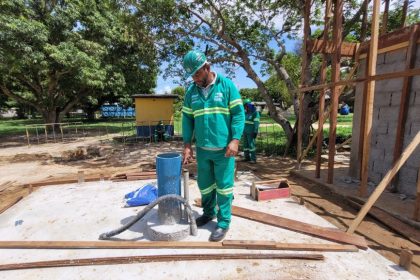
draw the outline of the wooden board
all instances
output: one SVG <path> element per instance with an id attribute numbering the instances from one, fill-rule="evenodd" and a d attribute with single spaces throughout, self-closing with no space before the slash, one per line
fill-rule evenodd
<path id="1" fill-rule="evenodd" d="M 305 251 L 323 251 L 346 252 L 354 252 L 359 251 L 357 247 L 351 245 L 331 244 L 317 244 L 295 243 L 283 243 L 272 241 L 250 240 L 225 240 L 222 242 L 178 241 L 176 242 L 158 241 L 143 242 L 133 241 L 0 241 L 0 248 L 3 249 L 166 249 L 164 248 L 173 249 L 253 249 L 276 250 Z"/>
<path id="2" fill-rule="evenodd" d="M 376 219 L 385 225 L 407 238 L 414 243 L 420 246 L 420 231 L 410 226 L 403 222 L 377 207 L 373 207 L 369 210 L 368 214 Z M 348 203 L 353 207 L 358 210 L 362 208 L 362 205 L 355 201 L 349 198 Z"/>
<path id="3" fill-rule="evenodd" d="M 311 260 L 322 260 L 324 259 L 323 255 L 317 254 L 174 254 L 170 255 L 158 255 L 136 256 L 112 257 L 97 258 L 75 259 L 54 260 L 34 262 L 4 264 L 0 265 L 0 271 L 39 268 L 62 267 L 88 266 L 99 265 L 106 265 L 125 264 L 138 263 L 161 262 L 186 261 L 220 260 L 245 259 L 288 259 Z"/>
<path id="4" fill-rule="evenodd" d="M 24 197 L 22 196 L 21 196 L 17 198 L 12 201 L 2 208 L 0 210 L 0 214 L 4 212 L 11 207 L 21 200 Z"/>
<path id="5" fill-rule="evenodd" d="M 308 52 L 313 53 L 333 54 L 334 52 L 334 42 L 332 41 L 327 41 L 319 39 L 314 39 L 316 40 L 308 40 L 307 49 Z M 341 55 L 347 57 L 354 57 L 356 54 L 358 45 L 357 43 L 343 42 L 341 48 Z"/>
<path id="6" fill-rule="evenodd" d="M 232 215 L 233 215 L 270 225 L 298 232 L 307 234 L 321 238 L 338 242 L 350 244 L 355 245 L 363 249 L 367 249 L 367 245 L 366 240 L 362 237 L 350 234 L 337 230 L 333 230 L 298 221 L 281 217 L 236 206 L 232 206 Z"/>

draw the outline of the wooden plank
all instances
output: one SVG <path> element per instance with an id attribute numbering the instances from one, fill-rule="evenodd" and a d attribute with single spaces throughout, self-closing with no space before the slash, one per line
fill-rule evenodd
<path id="1" fill-rule="evenodd" d="M 334 49 L 333 61 L 331 66 L 332 70 L 331 77 L 334 84 L 340 80 L 340 66 L 341 54 L 340 52 L 342 44 L 342 24 L 343 10 L 344 0 L 336 0 L 334 7 L 334 14 L 333 37 L 332 39 L 335 44 Z M 329 143 L 328 162 L 327 183 L 332 183 L 334 175 L 334 165 L 335 151 L 336 133 L 339 89 L 337 85 L 334 85 L 331 90 L 332 94 L 331 99 L 331 109 L 329 121 L 330 121 L 329 132 Z"/>
<path id="2" fill-rule="evenodd" d="M 376 219 L 396 232 L 403 236 L 407 238 L 414 243 L 420 246 L 420 231 L 410 226 L 391 215 L 384 211 L 374 206 L 369 210 L 368 214 Z M 350 205 L 357 209 L 361 209 L 362 205 L 355 201 L 351 199 L 347 201 L 351 204 Z"/>
<path id="3" fill-rule="evenodd" d="M 1 214 L 14 205 L 18 202 L 24 197 L 22 196 L 19 197 L 13 200 L 7 204 L 2 208 L 0 210 L 0 214 Z"/>
<path id="4" fill-rule="evenodd" d="M 333 54 L 334 52 L 334 42 L 323 39 L 324 40 L 318 39 L 314 39 L 316 40 L 308 40 L 307 49 L 308 52 L 312 53 Z M 341 47 L 341 55 L 345 57 L 354 57 L 357 51 L 358 44 L 356 43 L 344 42 L 343 43 Z"/>
<path id="5" fill-rule="evenodd" d="M 415 204 L 414 208 L 413 219 L 418 222 L 420 221 L 420 167 L 418 171 L 417 184 L 416 197 Z"/>
<path id="6" fill-rule="evenodd" d="M 405 129 L 407 118 L 411 91 L 412 77 L 411 76 L 407 77 L 404 77 L 400 100 L 399 114 L 398 117 L 397 128 L 395 142 L 393 156 L 393 164 L 397 161 L 401 154 L 403 148 Z M 415 65 L 417 46 L 416 41 L 418 37 L 418 25 L 413 25 L 411 29 L 411 33 L 409 43 L 407 50 L 405 66 L 405 70 L 411 70 Z M 394 179 L 390 186 L 395 184 L 399 178 L 397 173 Z"/>
<path id="7" fill-rule="evenodd" d="M 324 259 L 323 255 L 317 254 L 248 254 L 245 253 L 241 254 L 183 254 L 161 255 L 134 256 L 114 257 L 93 258 L 54 260 L 34 262 L 18 263 L 4 264 L 0 265 L 0 271 L 39 268 L 64 267 L 88 266 L 99 265 L 105 265 L 126 264 L 139 263 L 162 262 L 185 261 L 221 260 L 255 259 L 285 259 L 308 260 L 322 260 Z"/>
<path id="8" fill-rule="evenodd" d="M 13 186 L 13 184 L 17 181 L 8 181 L 0 185 L 0 192 L 1 192 L 12 186 Z"/>
<path id="9" fill-rule="evenodd" d="M 232 214 L 240 217 L 259 222 L 273 226 L 279 227 L 298 232 L 307 234 L 321 238 L 338 242 L 350 244 L 355 245 L 366 250 L 367 246 L 366 240 L 362 237 L 354 235 L 339 231 L 329 229 L 281 217 L 269 214 L 235 206 L 232 206 Z"/>
<path id="10" fill-rule="evenodd" d="M 413 252 L 407 249 L 402 249 L 400 253 L 399 266 L 403 267 L 404 268 L 408 271 L 410 271 L 412 263 L 413 257 Z"/>
<path id="11" fill-rule="evenodd" d="M 357 252 L 358 248 L 352 245 L 330 244 L 317 244 L 295 243 L 280 243 L 272 241 L 262 241 L 240 240 L 226 240 L 222 242 L 224 247 L 227 246 L 230 248 L 236 248 L 240 249 L 244 248 L 251 249 L 270 249 L 274 246 L 277 250 L 305 251 L 318 251 L 341 252 Z"/>
<path id="12" fill-rule="evenodd" d="M 414 151 L 420 142 L 420 130 L 411 142 L 404 151 L 399 159 L 387 173 L 376 188 L 358 214 L 350 226 L 347 232 L 350 233 L 354 233 L 360 223 L 369 211 L 370 209 L 382 193 L 386 187 L 390 182 L 394 176 Z"/>
<path id="13" fill-rule="evenodd" d="M 173 249 L 250 249 L 279 250 L 302 251 L 323 251 L 346 252 L 355 252 L 359 249 L 352 245 L 330 244 L 317 244 L 295 243 L 283 243 L 272 241 L 250 240 L 225 240 L 221 242 L 181 241 L 174 242 L 160 241 L 143 242 L 135 241 L 0 241 L 0 248 L 3 249 L 166 249 L 164 248 Z"/>
<path id="14" fill-rule="evenodd" d="M 365 125 L 362 132 L 364 134 L 363 149 L 363 154 L 361 168 L 361 184 L 359 189 L 359 193 L 362 197 L 367 195 L 368 171 L 368 164 L 369 160 L 370 146 L 372 123 L 373 106 L 375 87 L 375 81 L 370 79 L 367 83 L 366 102 L 364 110 L 366 111 L 365 118 Z M 368 76 L 372 76 L 376 75 L 377 54 L 378 44 L 379 13 L 380 11 L 380 0 L 373 0 L 373 11 L 371 27 L 371 39 L 369 53 L 369 60 L 367 65 L 368 71 Z"/>

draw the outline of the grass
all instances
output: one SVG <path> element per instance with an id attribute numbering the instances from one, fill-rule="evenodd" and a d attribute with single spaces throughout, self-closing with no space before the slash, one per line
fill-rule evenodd
<path id="1" fill-rule="evenodd" d="M 102 119 L 93 121 L 89 121 L 80 119 L 73 118 L 71 119 L 66 119 L 62 122 L 79 122 L 83 123 L 77 126 L 78 132 L 84 135 L 102 135 L 110 133 L 119 133 L 125 136 L 133 136 L 136 134 L 135 119 Z M 282 128 L 270 118 L 264 112 L 261 116 L 261 124 L 257 141 L 257 151 L 268 155 L 273 154 L 283 154 L 287 142 L 285 134 Z M 44 123 L 42 119 L 22 120 L 8 120 L 2 119 L 0 122 L 0 136 L 26 136 L 26 126 L 36 124 L 41 125 Z M 348 139 L 352 133 L 352 124 L 353 114 L 345 116 L 338 115 L 337 120 L 337 138 Z M 180 135 L 182 131 L 181 116 L 178 112 L 174 117 L 174 126 L 175 134 Z M 76 130 L 76 126 L 64 127 L 64 133 L 74 133 Z M 323 128 L 323 134 L 324 138 L 328 138 L 329 132 L 329 128 Z M 29 132 L 31 136 L 35 136 L 37 132 L 35 128 L 29 128 Z M 43 137 L 44 131 L 44 127 L 38 127 L 38 133 Z M 294 116 L 293 116 L 288 119 L 293 126 L 295 122 Z M 312 150 L 309 154 L 310 156 L 313 152 Z"/>

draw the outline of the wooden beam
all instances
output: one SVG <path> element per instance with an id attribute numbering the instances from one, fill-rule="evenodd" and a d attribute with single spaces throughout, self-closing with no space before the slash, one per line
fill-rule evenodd
<path id="1" fill-rule="evenodd" d="M 310 16 L 311 0 L 305 0 L 304 15 L 304 36 L 302 49 L 303 51 L 302 58 L 301 81 L 301 86 L 299 87 L 304 87 L 307 83 L 308 77 L 310 73 L 307 59 L 308 59 L 307 47 L 306 47 L 310 32 Z M 303 121 L 304 115 L 303 108 L 304 96 L 305 92 L 300 92 L 298 95 L 299 109 L 298 113 L 297 134 L 297 159 L 299 160 L 302 150 L 302 143 L 303 125 Z"/>
<path id="2" fill-rule="evenodd" d="M 89 266 L 100 265 L 131 264 L 136 263 L 165 262 L 188 261 L 220 260 L 257 259 L 288 259 L 311 260 L 322 260 L 324 259 L 323 255 L 317 254 L 248 254 L 182 254 L 160 255 L 131 256 L 117 257 L 90 258 L 80 259 L 74 259 L 54 260 L 34 262 L 18 263 L 4 264 L 0 265 L 0 271 L 40 268 L 63 267 Z"/>
<path id="3" fill-rule="evenodd" d="M 412 76 L 407 76 L 409 77 L 404 77 L 400 100 L 400 104 L 399 111 L 397 127 L 395 142 L 393 156 L 393 164 L 397 161 L 401 154 L 403 147 L 406 123 L 408 111 L 411 92 Z M 417 46 L 416 41 L 418 37 L 419 25 L 413 25 L 411 29 L 411 33 L 409 43 L 407 50 L 405 66 L 405 70 L 408 71 L 412 69 L 415 65 L 416 57 Z M 398 175 L 397 173 L 393 181 L 393 186 L 398 180 Z"/>
<path id="4" fill-rule="evenodd" d="M 413 257 L 413 252 L 407 249 L 402 249 L 400 253 L 399 266 L 403 267 L 404 268 L 408 271 L 410 271 L 412 263 Z"/>
<path id="5" fill-rule="evenodd" d="M 323 137 L 319 137 L 321 135 L 323 136 L 323 127 L 325 118 L 324 117 L 325 103 L 325 99 L 326 89 L 324 88 L 321 92 L 319 96 L 319 110 L 317 138 L 316 166 L 315 175 L 316 178 L 320 178 L 322 146 L 323 142 Z M 327 0 L 325 4 L 324 30 L 323 37 L 324 42 L 328 41 L 329 36 L 328 35 L 330 30 L 331 24 L 331 12 L 332 2 L 331 0 Z M 328 57 L 324 50 L 322 53 L 322 61 L 320 77 L 320 83 L 325 85 L 327 76 L 327 71 Z"/>
<path id="6" fill-rule="evenodd" d="M 375 88 L 375 80 L 367 81 L 367 86 L 365 110 L 366 111 L 365 118 L 365 125 L 362 129 L 364 134 L 363 149 L 363 155 L 361 167 L 361 184 L 359 190 L 359 195 L 363 196 L 367 196 L 368 171 L 368 167 L 370 148 L 371 133 L 372 123 L 373 105 Z M 378 44 L 379 13 L 380 11 L 380 0 L 373 0 L 373 11 L 371 27 L 371 39 L 369 53 L 369 60 L 367 65 L 368 71 L 368 76 L 372 76 L 376 75 L 377 54 Z"/>
<path id="7" fill-rule="evenodd" d="M 1 214 L 7 210 L 18 202 L 23 198 L 23 196 L 19 196 L 21 197 L 18 197 L 13 200 L 0 209 L 0 214 Z"/>
<path id="8" fill-rule="evenodd" d="M 346 252 L 355 252 L 359 249 L 352 245 L 330 244 L 317 244 L 295 243 L 283 243 L 272 241 L 250 240 L 225 240 L 221 242 L 181 241 L 174 242 L 162 241 L 141 242 L 137 241 L 0 241 L 0 248 L 3 249 L 166 249 L 164 248 L 173 249 L 250 249 L 273 250 L 308 251 L 323 251 Z"/>
<path id="9" fill-rule="evenodd" d="M 339 230 L 335 230 L 321 227 L 306 223 L 273 215 L 253 210 L 235 206 L 232 206 L 232 215 L 274 226 L 302 233 L 333 241 L 355 245 L 366 250 L 367 246 L 366 240 L 362 237 L 346 233 Z"/>
<path id="10" fill-rule="evenodd" d="M 340 66 L 341 54 L 340 52 L 342 44 L 342 24 L 343 10 L 344 0 L 336 0 L 334 7 L 334 14 L 333 37 L 332 39 L 335 44 L 334 48 L 334 52 L 332 64 L 332 83 L 337 83 L 340 79 Z M 331 90 L 332 94 L 331 99 L 331 109 L 329 121 L 330 121 L 329 132 L 329 141 L 328 164 L 327 183 L 333 183 L 334 171 L 335 146 L 336 136 L 337 115 L 338 107 L 338 101 L 339 89 L 337 85 L 334 85 Z"/>
<path id="11" fill-rule="evenodd" d="M 366 215 L 382 193 L 386 187 L 390 182 L 394 176 L 399 170 L 409 157 L 414 151 L 420 142 L 420 132 L 418 132 L 414 138 L 404 151 L 399 159 L 387 173 L 376 188 L 362 208 L 352 223 L 347 231 L 349 233 L 354 233 L 357 228 Z"/>
<path id="12" fill-rule="evenodd" d="M 311 53 L 333 54 L 334 52 L 334 43 L 333 41 L 329 41 L 325 39 L 321 40 L 320 39 L 316 39 L 314 40 L 309 40 L 307 46 L 307 51 Z M 356 55 L 357 49 L 359 45 L 357 43 L 343 42 L 341 48 L 341 55 L 344 57 L 353 57 Z"/>
<path id="13" fill-rule="evenodd" d="M 414 208 L 413 219 L 418 222 L 420 221 L 420 169 L 419 167 L 417 179 L 417 184 L 416 197 L 415 204 Z"/>
<path id="14" fill-rule="evenodd" d="M 410 240 L 412 242 L 420 246 L 420 231 L 408 225 L 400 220 L 377 207 L 373 206 L 369 211 L 368 214 L 376 219 L 396 232 Z M 359 210 L 362 208 L 362 205 L 355 201 L 350 198 L 348 201 L 350 205 Z"/>

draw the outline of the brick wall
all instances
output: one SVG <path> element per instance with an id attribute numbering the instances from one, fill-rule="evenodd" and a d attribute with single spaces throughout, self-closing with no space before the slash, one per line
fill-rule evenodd
<path id="1" fill-rule="evenodd" d="M 389 80 L 377 81 L 375 89 L 370 149 L 369 166 L 369 180 L 377 184 L 392 166 L 393 154 L 396 138 L 396 134 L 403 78 Z M 407 120 L 405 125 L 404 148 L 408 145 L 415 135 L 420 129 L 420 77 L 418 76 L 413 78 L 410 94 L 409 106 Z M 363 82 L 356 85 L 355 108 L 353 122 L 353 134 L 351 151 L 350 172 L 350 176 L 355 177 L 359 177 L 360 170 L 359 145 L 360 126 L 363 95 Z M 400 171 L 397 185 L 401 193 L 411 195 L 415 195 L 416 191 L 416 183 L 420 165 L 420 146 L 412 155 Z M 377 74 L 381 74 L 405 70 L 406 48 L 378 55 L 377 66 Z M 366 59 L 360 61 L 360 65 L 358 71 L 358 77 L 364 77 L 366 63 Z M 416 64 L 416 68 L 420 68 L 420 48 L 418 48 Z"/>

